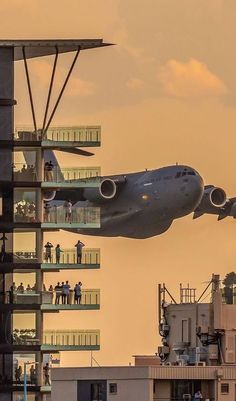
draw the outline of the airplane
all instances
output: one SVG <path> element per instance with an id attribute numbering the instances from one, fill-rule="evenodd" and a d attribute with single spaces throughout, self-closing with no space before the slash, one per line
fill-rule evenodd
<path id="1" fill-rule="evenodd" d="M 170 227 L 174 220 L 193 213 L 194 220 L 206 213 L 218 215 L 218 221 L 230 215 L 236 219 L 236 198 L 228 199 L 224 190 L 213 185 L 204 185 L 204 181 L 198 172 L 191 167 L 183 165 L 174 165 L 152 170 L 147 170 L 139 172 L 100 177 L 99 188 L 88 188 L 71 191 L 61 190 L 53 194 L 53 200 L 50 193 L 45 194 L 45 201 L 64 201 L 69 198 L 75 207 L 100 207 L 101 215 L 101 228 L 69 229 L 68 231 L 86 235 L 110 237 L 123 237 L 137 239 L 144 239 L 159 235 L 167 231 Z M 48 151 L 47 160 L 53 160 L 53 165 L 58 164 L 52 151 Z"/>

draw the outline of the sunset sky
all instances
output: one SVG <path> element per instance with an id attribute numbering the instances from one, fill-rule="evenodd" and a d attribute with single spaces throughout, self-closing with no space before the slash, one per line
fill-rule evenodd
<path id="1" fill-rule="evenodd" d="M 87 160 L 74 156 L 58 155 L 61 165 L 75 167 L 90 165 L 101 165 L 103 174 L 125 173 L 160 167 L 178 162 L 192 166 L 202 175 L 206 183 L 223 187 L 229 196 L 236 196 L 235 171 L 236 139 L 236 53 L 234 49 L 236 4 L 235 0 L 49 0 L 0 0 L 0 35 L 2 39 L 23 39 L 102 38 L 116 46 L 82 52 L 70 83 L 53 122 L 54 125 L 102 125 L 102 147 L 96 151 L 96 156 Z M 81 237 L 87 247 L 101 247 L 102 267 L 100 271 L 47 274 L 47 285 L 68 278 L 72 284 L 81 279 L 85 288 L 101 288 L 101 311 L 91 312 L 70 312 L 47 316 L 45 328 L 56 328 L 101 329 L 101 351 L 94 355 L 101 365 L 126 364 L 132 361 L 132 354 L 155 354 L 159 340 L 157 333 L 157 284 L 164 281 L 175 296 L 180 282 L 198 288 L 200 293 L 213 272 L 223 275 L 229 271 L 236 270 L 236 223 L 231 217 L 218 223 L 215 216 L 204 216 L 195 221 L 189 216 L 175 222 L 164 235 L 146 240 L 112 239 Z M 43 58 L 29 62 L 38 120 L 42 120 L 52 62 L 52 58 Z M 16 125 L 32 123 L 22 63 L 16 63 L 16 97 L 18 104 L 15 109 Z M 89 354 L 62 353 L 63 366 L 89 364 Z M 54 243 L 60 243 L 62 247 L 69 247 L 77 241 L 79 236 L 61 232 L 48 237 Z M 73 55 L 60 56 L 60 66 L 57 77 L 56 89 L 57 93 Z"/>

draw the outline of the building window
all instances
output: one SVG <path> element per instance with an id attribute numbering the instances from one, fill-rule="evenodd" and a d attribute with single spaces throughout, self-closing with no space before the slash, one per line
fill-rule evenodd
<path id="1" fill-rule="evenodd" d="M 112 394 L 117 394 L 117 383 L 110 383 L 109 386 L 109 393 Z"/>
<path id="2" fill-rule="evenodd" d="M 224 394 L 228 394 L 229 392 L 229 384 L 227 383 L 222 383 L 221 386 L 221 393 Z"/>

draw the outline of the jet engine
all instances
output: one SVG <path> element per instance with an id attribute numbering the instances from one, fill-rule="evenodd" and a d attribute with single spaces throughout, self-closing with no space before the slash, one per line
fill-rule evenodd
<path id="1" fill-rule="evenodd" d="M 43 200 L 47 202 L 48 202 L 52 201 L 55 197 L 56 195 L 56 191 L 52 191 L 48 190 L 49 191 L 44 191 L 43 194 Z"/>
<path id="2" fill-rule="evenodd" d="M 91 201 L 92 202 L 102 202 L 113 199 L 117 193 L 117 188 L 116 184 L 112 179 L 106 178 L 101 181 L 99 187 L 97 188 L 86 188 L 83 193 L 83 197 L 87 200 Z"/>
<path id="3" fill-rule="evenodd" d="M 202 199 L 200 205 L 197 207 L 202 210 L 206 210 L 213 207 L 219 208 L 224 207 L 227 201 L 227 197 L 226 194 L 224 190 L 220 188 L 212 186 L 208 187 L 205 187 Z"/>

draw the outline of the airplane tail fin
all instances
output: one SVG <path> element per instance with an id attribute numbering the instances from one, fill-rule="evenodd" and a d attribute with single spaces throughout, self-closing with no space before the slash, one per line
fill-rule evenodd
<path id="1" fill-rule="evenodd" d="M 57 177 L 57 180 L 64 181 L 64 177 L 57 159 L 55 155 L 54 151 L 50 150 L 45 150 L 44 153 L 44 163 L 49 162 L 51 161 L 53 165 L 54 176 Z M 35 165 L 35 154 L 32 152 L 24 152 L 24 156 L 26 164 L 33 165 Z"/>

